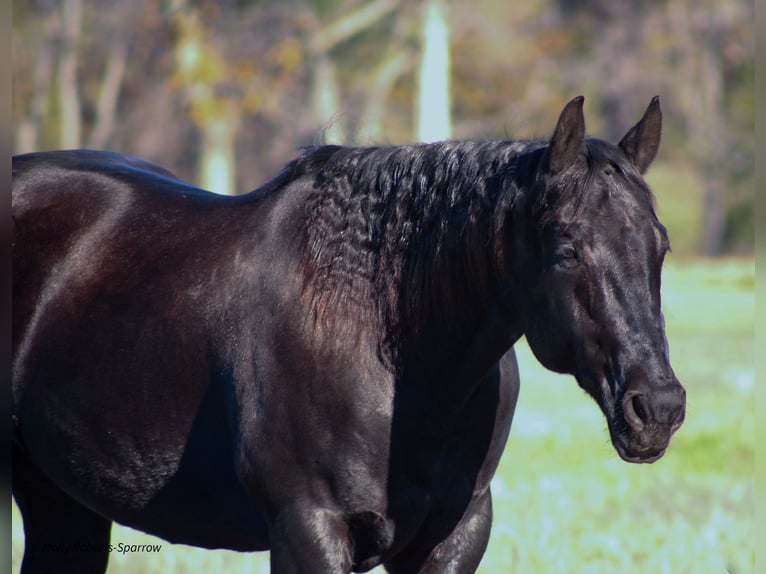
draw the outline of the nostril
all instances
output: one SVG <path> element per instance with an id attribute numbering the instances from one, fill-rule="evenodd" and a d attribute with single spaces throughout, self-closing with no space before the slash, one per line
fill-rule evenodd
<path id="1" fill-rule="evenodd" d="M 646 414 L 644 408 L 640 399 L 640 395 L 637 395 L 631 398 L 633 409 L 636 415 L 642 422 L 646 421 Z"/>
<path id="2" fill-rule="evenodd" d="M 635 432 L 641 432 L 644 428 L 647 414 L 641 400 L 641 395 L 637 393 L 629 393 L 623 400 L 623 406 L 624 416 L 627 423 L 633 430 Z"/>
<path id="3" fill-rule="evenodd" d="M 671 432 L 675 432 L 681 426 L 684 421 L 685 417 L 685 405 L 681 404 L 676 407 L 673 411 L 670 418 L 671 424 Z"/>
<path id="4" fill-rule="evenodd" d="M 678 383 L 668 394 L 668 398 L 666 399 L 667 405 L 664 410 L 666 417 L 664 420 L 670 427 L 672 434 L 680 427 L 684 420 L 685 416 L 686 394 L 685 389 Z"/>

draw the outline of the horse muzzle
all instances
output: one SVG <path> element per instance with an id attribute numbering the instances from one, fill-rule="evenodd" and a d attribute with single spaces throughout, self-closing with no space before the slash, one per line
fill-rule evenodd
<path id="1" fill-rule="evenodd" d="M 651 463 L 662 457 L 673 435 L 680 427 L 685 417 L 686 392 L 678 380 L 660 387 L 639 389 L 629 388 L 616 406 L 613 420 L 609 422 L 613 445 L 622 459 L 633 463 Z"/>

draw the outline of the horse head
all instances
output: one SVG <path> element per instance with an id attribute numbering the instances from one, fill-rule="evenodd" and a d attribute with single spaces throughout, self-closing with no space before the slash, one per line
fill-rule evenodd
<path id="1" fill-rule="evenodd" d="M 661 114 L 658 97 L 653 99 L 642 118 L 617 145 L 585 136 L 582 97 L 575 98 L 563 109 L 549 144 L 538 155 L 535 180 L 513 227 L 524 229 L 516 241 L 517 278 L 523 283 L 521 307 L 525 335 L 534 354 L 547 369 L 574 375 L 580 386 L 597 401 L 607 420 L 613 445 L 623 459 L 630 462 L 653 462 L 663 455 L 673 433 L 681 426 L 685 413 L 685 392 L 671 368 L 661 306 L 660 282 L 663 259 L 669 248 L 667 233 L 654 212 L 652 193 L 642 177 L 657 153 L 661 131 Z"/>

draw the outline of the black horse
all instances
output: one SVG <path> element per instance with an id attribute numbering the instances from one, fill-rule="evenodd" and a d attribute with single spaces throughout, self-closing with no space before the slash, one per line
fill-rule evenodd
<path id="1" fill-rule="evenodd" d="M 74 151 L 31 154 L 13 158 L 13 493 L 23 515 L 26 541 L 22 572 L 102 572 L 106 567 L 112 520 L 173 541 L 204 547 L 271 551 L 271 572 L 346 573 L 384 565 L 391 572 L 473 572 L 488 543 L 491 519 L 490 483 L 508 436 L 520 384 L 512 346 L 523 334 L 544 367 L 573 375 L 604 411 L 615 450 L 628 462 L 652 462 L 662 456 L 685 413 L 685 393 L 671 369 L 660 304 L 660 273 L 669 240 L 653 209 L 653 197 L 642 177 L 660 145 L 661 113 L 657 98 L 617 146 L 585 136 L 582 96 L 566 104 L 550 141 L 450 142 L 399 147 L 357 148 L 326 146 L 309 149 L 262 188 L 240 197 L 221 197 L 187 185 L 156 165 L 113 153 Z"/>

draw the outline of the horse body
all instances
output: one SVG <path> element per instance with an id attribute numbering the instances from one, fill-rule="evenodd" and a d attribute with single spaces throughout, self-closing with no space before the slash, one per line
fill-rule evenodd
<path id="1" fill-rule="evenodd" d="M 294 250 L 286 229 L 301 219 L 288 195 L 302 196 L 310 189 L 299 179 L 279 189 L 279 203 L 265 190 L 244 198 L 222 198 L 193 188 L 116 155 L 68 152 L 14 158 L 14 309 L 14 399 L 16 472 L 42 473 L 84 508 L 175 542 L 250 551 L 269 548 L 269 527 L 287 507 L 298 502 L 339 513 L 353 525 L 360 563 L 410 541 L 443 491 L 464 488 L 463 500 L 486 490 L 509 428 L 517 381 L 514 359 L 485 377 L 491 381 L 460 412 L 458 428 L 408 444 L 424 431 L 421 421 L 397 432 L 396 457 L 390 454 L 395 376 L 375 358 L 358 364 L 358 356 L 376 357 L 376 341 L 370 332 L 347 340 L 345 331 L 330 335 L 307 324 Z M 474 425 L 486 427 L 480 441 L 465 443 L 451 453 L 438 441 L 457 440 Z M 389 488 L 389 464 L 399 466 L 394 488 Z M 418 414 L 427 415 L 432 400 L 423 395 Z M 16 494 L 23 511 L 26 506 L 22 485 Z M 492 452 L 483 444 L 495 434 Z M 393 529 L 394 517 L 400 517 L 402 528 Z M 48 539 L 59 540 L 62 532 L 51 532 Z M 473 456 L 474 447 L 487 456 Z M 481 482 L 475 476 L 486 466 Z"/>
<path id="2" fill-rule="evenodd" d="M 232 199 L 193 188 L 157 166 L 116 154 L 83 151 L 34 154 L 13 158 L 14 303 L 13 342 L 14 492 L 26 524 L 25 572 L 62 570 L 56 555 L 39 551 L 48 543 L 108 545 L 112 519 L 178 543 L 243 550 L 271 550 L 272 572 L 363 572 L 382 562 L 390 572 L 475 571 L 487 544 L 491 521 L 490 483 L 506 442 L 518 394 L 518 370 L 511 346 L 524 332 L 544 366 L 573 374 L 604 410 L 616 449 L 627 461 L 650 462 L 661 456 L 683 415 L 683 398 L 669 364 L 659 308 L 659 270 L 666 240 L 638 175 L 656 153 L 656 103 L 617 148 L 585 139 L 581 99 L 565 107 L 551 142 L 449 142 L 403 148 L 318 148 L 307 152 L 261 189 Z M 594 223 L 593 211 L 617 210 L 637 229 L 624 243 L 639 252 L 623 278 L 588 270 L 615 266 L 612 235 Z M 104 571 L 107 552 L 70 554 L 71 571 Z M 585 210 L 556 207 L 570 187 L 597 191 Z"/>
<path id="3" fill-rule="evenodd" d="M 218 331 L 213 311 L 199 301 L 217 300 L 221 273 L 232 275 L 233 258 L 219 256 L 211 246 L 218 245 L 224 253 L 236 242 L 224 232 L 241 217 L 230 213 L 217 199 L 153 172 L 138 169 L 117 156 L 69 153 L 43 157 L 42 169 L 33 155 L 15 161 L 14 308 L 28 310 L 14 315 L 14 397 L 18 439 L 47 475 L 59 477 L 65 490 L 100 513 L 128 522 L 147 520 L 140 511 L 151 501 L 163 509 L 163 500 L 174 495 L 165 489 L 171 479 L 187 467 L 197 482 L 197 506 L 207 503 L 208 516 L 202 524 L 195 519 L 205 515 L 191 513 L 179 522 L 184 528 L 207 527 L 221 520 L 216 508 L 231 496 L 229 519 L 256 513 L 238 486 L 231 456 L 224 455 L 228 439 L 225 395 L 210 382 L 226 358 L 214 349 L 226 335 Z M 194 430 L 197 442 L 189 442 L 197 417 L 205 428 Z M 178 249 L 185 243 L 200 243 L 195 249 Z M 184 237 L 179 237 L 179 219 L 189 226 L 180 229 Z M 168 519 L 157 511 L 156 522 Z M 221 466 L 216 470 L 209 465 L 216 460 Z M 239 521 L 258 523 L 245 516 Z M 194 239 L 203 236 L 212 244 Z"/>

